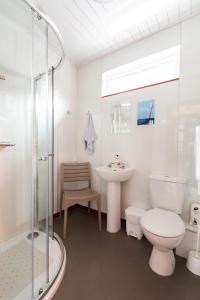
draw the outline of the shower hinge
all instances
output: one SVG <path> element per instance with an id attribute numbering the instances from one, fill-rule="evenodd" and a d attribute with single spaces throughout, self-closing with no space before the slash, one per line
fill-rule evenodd
<path id="1" fill-rule="evenodd" d="M 47 161 L 48 159 L 48 157 L 40 157 L 36 159 L 39 161 Z"/>
<path id="2" fill-rule="evenodd" d="M 40 287 L 38 294 L 41 295 L 43 293 L 43 289 L 41 288 Z"/>
<path id="3" fill-rule="evenodd" d="M 39 21 L 43 18 L 42 17 L 41 15 L 37 13 L 37 18 Z"/>

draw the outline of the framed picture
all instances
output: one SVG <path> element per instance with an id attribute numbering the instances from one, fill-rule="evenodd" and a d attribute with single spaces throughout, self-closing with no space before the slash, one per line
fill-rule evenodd
<path id="1" fill-rule="evenodd" d="M 154 124 L 155 122 L 155 100 L 144 100 L 146 101 L 142 101 L 138 102 L 137 113 L 137 125 L 147 125 Z"/>

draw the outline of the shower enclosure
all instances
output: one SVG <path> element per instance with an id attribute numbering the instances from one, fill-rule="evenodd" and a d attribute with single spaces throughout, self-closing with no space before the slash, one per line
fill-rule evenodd
<path id="1" fill-rule="evenodd" d="M 62 45 L 62 40 L 56 28 L 47 16 L 42 12 L 29 0 L 0 0 L 0 38 L 1 42 L 0 53 L 0 171 L 0 300 L 6 300 L 50 299 L 54 292 L 54 285 L 58 286 L 59 281 L 63 274 L 66 260 L 64 247 L 59 237 L 54 233 L 53 226 L 54 198 L 54 74 L 61 67 L 64 60 L 64 53 Z"/>

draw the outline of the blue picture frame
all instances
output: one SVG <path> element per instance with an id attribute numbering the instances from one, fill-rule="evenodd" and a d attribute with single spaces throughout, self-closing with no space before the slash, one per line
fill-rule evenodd
<path id="1" fill-rule="evenodd" d="M 137 125 L 150 125 L 155 123 L 155 100 L 153 99 L 149 100 L 146 100 L 138 102 L 137 111 Z"/>

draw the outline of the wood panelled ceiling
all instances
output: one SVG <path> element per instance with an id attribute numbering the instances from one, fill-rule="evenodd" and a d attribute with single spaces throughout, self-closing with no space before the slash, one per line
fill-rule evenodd
<path id="1" fill-rule="evenodd" d="M 93 0 L 38 0 L 39 5 L 51 18 L 56 24 L 63 36 L 66 54 L 76 65 L 84 64 L 95 59 L 117 50 L 130 44 L 138 41 L 157 32 L 172 26 L 192 16 L 200 13 L 200 0 L 114 0 L 107 3 L 101 4 Z"/>

